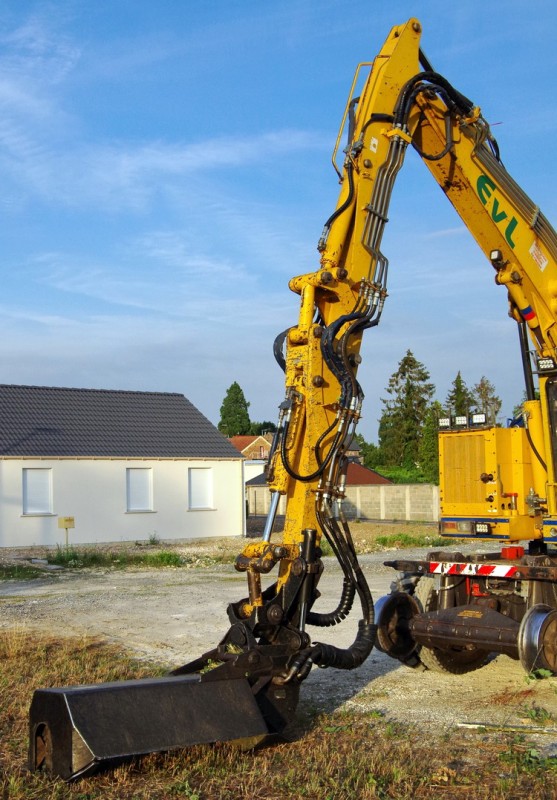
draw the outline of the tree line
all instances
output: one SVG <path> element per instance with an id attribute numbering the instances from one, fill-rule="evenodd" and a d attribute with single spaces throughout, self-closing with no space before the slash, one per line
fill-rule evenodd
<path id="1" fill-rule="evenodd" d="M 490 427 L 496 425 L 502 403 L 492 383 L 484 376 L 472 388 L 468 387 L 458 370 L 443 404 L 435 398 L 436 389 L 424 364 L 418 361 L 409 348 L 390 377 L 386 390 L 387 397 L 380 399 L 383 407 L 378 428 L 378 444 L 366 442 L 360 433 L 357 437 L 365 465 L 398 482 L 438 482 L 438 423 L 441 416 L 468 416 L 474 412 L 483 412 Z M 220 409 L 219 430 L 228 437 L 239 435 L 256 435 L 277 430 L 275 424 L 269 421 L 253 422 L 249 416 L 249 405 L 239 384 L 235 381 L 227 391 Z"/>
<path id="2" fill-rule="evenodd" d="M 397 371 L 391 375 L 386 391 L 388 397 L 381 399 L 383 409 L 379 422 L 378 445 L 365 442 L 362 436 L 357 436 L 366 465 L 395 480 L 402 482 L 438 482 L 438 439 L 439 419 L 444 416 L 468 416 L 475 412 L 485 413 L 487 425 L 496 426 L 502 403 L 493 385 L 484 375 L 470 390 L 458 370 L 443 404 L 435 398 L 436 389 L 424 364 L 417 360 L 411 350 L 407 351 L 398 365 Z"/>

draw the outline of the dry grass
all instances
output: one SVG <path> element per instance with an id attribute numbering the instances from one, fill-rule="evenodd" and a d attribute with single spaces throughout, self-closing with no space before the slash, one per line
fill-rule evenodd
<path id="1" fill-rule="evenodd" d="M 183 797 L 192 800 L 274 800 L 306 798 L 325 800 L 365 800 L 376 798 L 428 800 L 530 798 L 548 799 L 557 797 L 557 775 L 553 761 L 541 757 L 529 743 L 500 734 L 439 732 L 428 737 L 376 715 L 341 712 L 325 716 L 301 703 L 294 740 L 248 754 L 228 745 L 196 747 L 172 754 L 151 756 L 71 785 L 26 770 L 27 712 L 33 689 L 40 686 L 86 683 L 160 674 L 160 669 L 131 660 L 112 647 L 89 639 L 73 640 L 36 639 L 21 631 L 10 631 L 0 634 L 0 796 L 5 800 L 166 800 Z"/>

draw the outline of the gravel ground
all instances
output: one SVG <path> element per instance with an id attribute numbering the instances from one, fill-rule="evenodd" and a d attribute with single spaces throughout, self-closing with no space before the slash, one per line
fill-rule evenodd
<path id="1" fill-rule="evenodd" d="M 30 581 L 7 580 L 0 584 L 0 631 L 16 628 L 61 636 L 95 635 L 118 644 L 142 658 L 155 659 L 171 668 L 196 657 L 216 644 L 228 628 L 226 605 L 246 595 L 245 578 L 228 565 L 192 569 L 55 571 Z M 463 677 L 413 670 L 375 650 L 362 667 L 352 672 L 313 669 L 302 691 L 303 704 L 327 711 L 344 707 L 377 713 L 416 728 L 417 732 L 442 732 L 462 723 L 532 728 L 539 724 L 536 709 L 544 709 L 550 716 L 547 733 L 537 739 L 544 752 L 557 755 L 557 679 L 528 681 L 519 663 L 501 655 L 482 668 Z M 394 555 L 390 551 L 361 556 L 361 562 L 375 599 L 388 592 L 394 573 L 382 563 Z M 319 586 L 322 595 L 314 609 L 328 612 L 337 604 L 342 575 L 334 560 L 327 557 L 325 571 Z M 315 638 L 345 647 L 354 639 L 358 613 L 336 628 L 314 631 Z M 403 551 L 407 557 L 424 557 L 426 550 Z"/>

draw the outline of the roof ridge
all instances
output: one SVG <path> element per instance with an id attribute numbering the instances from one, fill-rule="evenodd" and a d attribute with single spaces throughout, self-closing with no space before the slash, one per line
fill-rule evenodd
<path id="1" fill-rule="evenodd" d="M 26 385 L 18 384 L 8 384 L 0 383 L 0 388 L 5 389 L 38 389 L 52 391 L 84 392 L 114 394 L 131 394 L 186 397 L 183 393 L 177 392 L 154 391 L 146 390 L 118 389 L 106 389 L 79 387 L 55 386 Z"/>

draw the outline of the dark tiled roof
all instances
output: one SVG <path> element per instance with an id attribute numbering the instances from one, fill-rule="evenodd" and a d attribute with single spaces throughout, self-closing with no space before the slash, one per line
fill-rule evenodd
<path id="1" fill-rule="evenodd" d="M 264 472 L 246 481 L 246 486 L 267 486 L 267 478 Z"/>
<path id="2" fill-rule="evenodd" d="M 36 456 L 166 458 L 239 458 L 238 452 L 218 430 L 181 394 L 8 385 L 0 385 L 0 456 Z"/>

